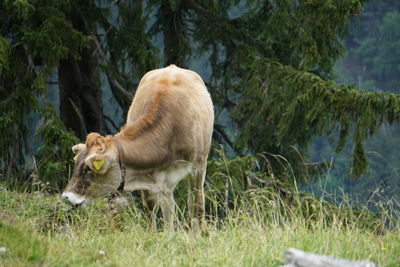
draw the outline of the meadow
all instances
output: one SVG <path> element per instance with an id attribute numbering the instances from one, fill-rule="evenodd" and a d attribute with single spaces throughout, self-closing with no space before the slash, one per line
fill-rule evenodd
<path id="1" fill-rule="evenodd" d="M 258 189 L 247 191 L 245 196 L 233 198 L 229 208 L 209 204 L 219 202 L 219 195 L 209 188 L 206 193 L 208 200 L 208 235 L 201 235 L 188 229 L 184 207 L 178 212 L 179 222 L 173 232 L 164 232 L 161 228 L 156 232 L 149 230 L 138 198 L 129 196 L 129 205 L 116 215 L 112 214 L 105 200 L 101 200 L 84 209 L 74 209 L 60 200 L 59 195 L 39 191 L 27 192 L 12 190 L 3 185 L 0 191 L 0 248 L 0 266 L 279 266 L 283 264 L 283 252 L 289 248 L 295 248 L 310 252 L 324 254 L 351 260 L 370 260 L 382 266 L 400 266 L 400 229 L 392 215 L 386 213 L 372 214 L 365 209 L 353 209 L 345 205 L 336 207 L 319 200 L 306 201 L 309 197 L 294 197 L 294 205 L 264 189 Z"/>

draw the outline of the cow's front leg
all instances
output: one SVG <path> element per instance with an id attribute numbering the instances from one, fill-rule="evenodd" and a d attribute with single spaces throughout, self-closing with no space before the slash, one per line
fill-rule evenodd
<path id="1" fill-rule="evenodd" d="M 147 190 L 141 190 L 141 195 L 143 200 L 143 204 L 145 212 L 145 215 L 149 225 L 150 225 L 150 230 L 155 232 L 157 229 L 157 224 L 156 219 L 159 206 L 157 202 L 158 200 L 157 194 Z"/>
<path id="2" fill-rule="evenodd" d="M 176 215 L 175 212 L 175 203 L 174 199 L 173 194 L 172 192 L 163 192 L 159 193 L 159 205 L 160 205 L 163 217 L 164 225 L 164 230 L 171 231 L 175 230 L 174 229 L 174 219 Z"/>

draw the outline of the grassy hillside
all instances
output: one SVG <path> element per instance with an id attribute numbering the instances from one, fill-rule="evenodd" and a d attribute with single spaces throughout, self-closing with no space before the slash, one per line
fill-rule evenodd
<path id="1" fill-rule="evenodd" d="M 105 200 L 98 202 L 86 209 L 72 209 L 66 205 L 55 195 L 46 195 L 42 193 L 24 193 L 2 189 L 0 193 L 1 216 L 0 221 L 0 246 L 7 250 L 0 253 L 0 266 L 199 266 L 278 266 L 282 264 L 282 254 L 285 249 L 292 247 L 311 252 L 326 254 L 354 260 L 368 259 L 383 266 L 400 266 L 400 233 L 398 225 L 383 229 L 383 224 L 374 224 L 375 228 L 365 227 L 359 221 L 368 220 L 367 213 L 346 213 L 350 220 L 342 220 L 345 213 L 331 212 L 322 206 L 315 207 L 316 214 L 306 215 L 300 208 L 284 208 L 282 200 L 274 199 L 263 202 L 261 197 L 246 201 L 242 200 L 221 217 L 214 215 L 209 218 L 209 236 L 200 236 L 188 230 L 182 218 L 175 232 L 149 232 L 143 214 L 136 201 L 130 199 L 131 205 L 116 216 L 112 216 Z M 253 195 L 266 196 L 265 192 L 252 191 Z M 207 191 L 209 202 L 214 196 L 212 191 Z"/>

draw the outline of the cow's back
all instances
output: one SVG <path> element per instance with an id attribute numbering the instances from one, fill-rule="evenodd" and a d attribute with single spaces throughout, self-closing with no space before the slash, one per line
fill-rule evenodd
<path id="1" fill-rule="evenodd" d="M 136 125 L 139 121 L 148 119 L 149 123 L 146 131 L 141 132 L 136 138 L 138 142 L 143 142 L 147 144 L 147 149 L 155 149 L 159 151 L 157 155 L 161 161 L 180 160 L 185 160 L 192 161 L 206 158 L 210 149 L 212 131 L 214 116 L 211 98 L 200 76 L 194 72 L 173 66 L 152 71 L 146 74 L 140 82 L 133 101 L 128 113 L 127 125 Z"/>

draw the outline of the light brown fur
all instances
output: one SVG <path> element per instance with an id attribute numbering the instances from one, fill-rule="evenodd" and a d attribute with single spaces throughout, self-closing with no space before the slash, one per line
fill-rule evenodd
<path id="1" fill-rule="evenodd" d="M 160 104 L 162 97 L 163 91 L 161 88 L 157 93 L 153 95 L 146 112 L 141 118 L 133 123 L 129 124 L 122 128 L 120 135 L 120 137 L 133 139 L 134 138 L 143 131 L 144 131 L 153 125 L 159 114 L 158 114 L 160 110 Z"/>
<path id="2" fill-rule="evenodd" d="M 190 213 L 197 222 L 204 226 L 204 192 L 203 188 L 207 159 L 210 148 L 214 116 L 211 98 L 201 78 L 194 72 L 173 66 L 148 72 L 141 80 L 128 113 L 126 125 L 115 136 L 120 142 L 124 151 L 127 168 L 126 190 L 145 190 L 145 198 L 155 210 L 160 206 L 166 223 L 171 223 L 174 206 L 172 193 L 177 183 L 189 172 L 190 195 L 188 200 Z M 91 161 L 100 159 L 106 162 L 100 174 L 106 177 L 101 179 L 111 179 L 107 175 L 109 167 L 113 174 L 118 173 L 118 152 L 111 136 L 103 137 L 96 133 L 92 133 L 87 136 L 86 143 L 87 155 L 84 160 L 87 165 L 92 169 Z M 120 181 L 120 177 L 115 177 L 113 181 Z"/>
<path id="3" fill-rule="evenodd" d="M 168 165 L 177 160 L 196 161 L 204 161 L 208 154 L 210 145 L 213 120 L 213 113 L 211 100 L 201 79 L 193 72 L 175 67 L 171 67 L 150 72 L 142 79 L 128 114 L 127 124 L 116 136 L 124 145 L 129 147 L 126 152 L 127 159 L 135 167 L 141 169 L 151 168 L 162 165 Z"/>

